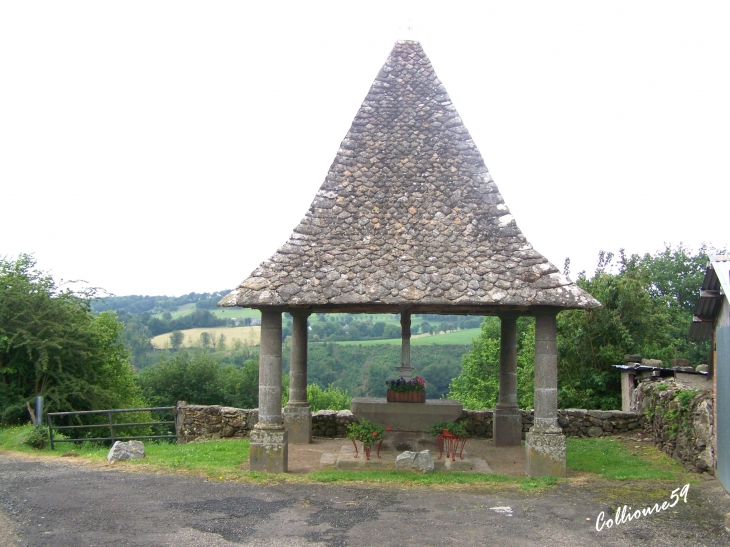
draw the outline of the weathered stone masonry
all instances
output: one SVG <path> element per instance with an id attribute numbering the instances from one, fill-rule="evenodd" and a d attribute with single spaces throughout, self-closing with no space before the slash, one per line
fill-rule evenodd
<path id="1" fill-rule="evenodd" d="M 210 440 L 224 438 L 245 438 L 258 420 L 258 411 L 217 406 L 187 405 L 183 403 L 179 406 L 178 432 L 181 442 L 190 442 L 196 440 Z M 637 412 L 605 411 L 576 409 L 558 410 L 558 422 L 564 434 L 571 437 L 592 437 L 612 435 L 642 428 L 644 424 L 644 414 Z M 312 434 L 317 437 L 344 438 L 347 433 L 347 425 L 355 420 L 350 411 L 324 410 L 312 413 Z M 464 410 L 460 421 L 465 422 L 468 433 L 475 438 L 493 438 L 493 410 Z M 533 425 L 533 411 L 522 410 L 521 413 L 522 439 Z"/>
<path id="2" fill-rule="evenodd" d="M 500 398 L 495 422 L 498 446 L 520 444 L 519 411 L 516 401 L 512 323 L 517 315 L 536 315 L 535 405 L 536 413 L 534 428 L 526 438 L 527 470 L 528 476 L 565 475 L 565 440 L 556 419 L 557 358 L 554 335 L 556 314 L 562 310 L 600 308 L 600 303 L 568 279 L 526 240 L 508 209 L 481 156 L 419 42 L 398 41 L 372 85 L 334 159 L 331 168 L 305 216 L 283 246 L 218 303 L 222 306 L 237 306 L 261 309 L 262 315 L 260 370 L 260 423 L 253 434 L 250 469 L 260 471 L 286 470 L 286 441 L 308 442 L 309 424 L 304 400 L 291 399 L 283 420 L 269 414 L 279 403 L 280 382 L 273 382 L 280 369 L 280 342 L 272 328 L 282 311 L 312 313 L 400 313 L 402 322 L 402 359 L 400 375 L 410 376 L 410 313 L 498 315 L 504 319 L 506 341 L 500 366 Z M 297 390 L 296 380 L 298 372 L 290 378 L 292 390 Z M 296 353 L 307 355 L 300 343 Z"/>

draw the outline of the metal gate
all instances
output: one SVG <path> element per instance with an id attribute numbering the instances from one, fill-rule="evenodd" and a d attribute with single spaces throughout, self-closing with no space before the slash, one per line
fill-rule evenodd
<path id="1" fill-rule="evenodd" d="M 116 409 L 93 411 L 61 412 L 47 414 L 47 420 L 50 436 L 51 449 L 55 451 L 55 444 L 62 442 L 90 442 L 109 441 L 113 444 L 115 440 L 148 439 L 177 439 L 177 427 L 175 427 L 175 434 L 134 436 L 126 436 L 115 434 L 115 430 L 131 427 L 163 425 L 175 425 L 178 412 L 176 407 L 152 407 L 150 408 Z M 142 422 L 114 423 L 113 414 L 147 412 L 160 412 L 172 412 L 174 417 L 173 421 L 167 420 Z M 52 419 L 56 417 L 83 416 L 86 415 L 106 415 L 108 419 L 107 423 L 65 426 L 53 425 Z M 109 437 L 76 438 L 58 439 L 54 438 L 54 431 L 101 428 L 109 430 Z"/>
<path id="2" fill-rule="evenodd" d="M 716 329 L 716 354 L 715 369 L 717 390 L 715 400 L 717 415 L 715 426 L 717 442 L 717 477 L 724 487 L 726 491 L 730 492 L 730 326 L 723 326 Z"/>

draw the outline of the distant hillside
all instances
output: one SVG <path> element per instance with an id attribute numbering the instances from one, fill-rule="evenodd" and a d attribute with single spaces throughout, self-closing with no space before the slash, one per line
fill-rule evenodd
<path id="1" fill-rule="evenodd" d="M 126 296 L 110 296 L 92 303 L 92 308 L 96 313 L 109 310 L 119 311 L 123 310 L 130 314 L 141 314 L 147 312 L 151 314 L 162 313 L 166 311 L 173 312 L 182 306 L 191 304 L 199 309 L 215 309 L 217 301 L 230 292 L 229 289 L 211 293 L 197 293 L 193 292 L 179 297 L 130 295 Z"/>

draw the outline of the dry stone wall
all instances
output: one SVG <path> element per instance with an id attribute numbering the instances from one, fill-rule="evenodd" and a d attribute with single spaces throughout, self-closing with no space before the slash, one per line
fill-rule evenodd
<path id="1" fill-rule="evenodd" d="M 181 443 L 199 440 L 214 440 L 224 438 L 245 438 L 258 420 L 258 409 L 251 410 L 217 406 L 188 405 L 181 401 L 178 408 L 178 435 Z M 595 437 L 614 434 L 638 429 L 643 426 L 644 416 L 640 412 L 600 411 L 576 409 L 558 410 L 559 423 L 567 437 Z M 316 437 L 343 438 L 347 435 L 347 425 L 356 420 L 349 410 L 324 410 L 312 413 L 312 435 Z M 476 438 L 492 438 L 493 430 L 493 410 L 464 410 L 459 421 L 464 422 L 469 435 Z M 533 411 L 522 411 L 523 436 L 533 424 Z"/>
<path id="2" fill-rule="evenodd" d="M 642 382 L 635 391 L 638 408 L 646 414 L 645 429 L 653 436 L 655 444 L 672 457 L 682 463 L 685 468 L 693 471 L 713 474 L 716 466 L 716 457 L 714 449 L 714 399 L 711 390 L 697 390 L 671 379 Z"/>
<path id="3" fill-rule="evenodd" d="M 176 421 L 176 426 L 179 444 L 199 440 L 216 440 L 224 438 L 240 438 L 247 437 L 249 432 L 258 421 L 258 409 L 241 409 L 216 405 L 188 405 L 182 400 L 178 405 L 178 413 Z"/>
<path id="4" fill-rule="evenodd" d="M 558 422 L 566 436 L 573 437 L 596 437 L 621 433 L 639 429 L 643 426 L 644 415 L 636 412 L 606 411 L 578 409 L 558 410 Z M 465 423 L 466 430 L 472 436 L 478 438 L 493 438 L 493 410 L 464 410 L 460 421 Z M 522 439 L 534 423 L 534 410 L 522 410 Z"/>

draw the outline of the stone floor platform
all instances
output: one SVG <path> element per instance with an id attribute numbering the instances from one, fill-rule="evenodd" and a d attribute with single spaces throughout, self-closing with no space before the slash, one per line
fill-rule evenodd
<path id="1" fill-rule="evenodd" d="M 367 459 L 358 442 L 358 451 L 357 456 L 352 442 L 342 445 L 339 453 L 324 453 L 320 458 L 320 468 L 334 468 L 340 470 L 394 470 L 396 457 L 402 452 L 395 450 L 381 450 L 379 459 L 376 448 L 371 451 L 370 460 Z M 461 460 L 458 455 L 453 461 L 444 454 L 441 459 L 438 459 L 438 451 L 431 453 L 435 471 L 452 471 L 471 472 L 491 474 L 492 472 L 485 460 L 477 458 L 470 459 L 465 449 Z"/>

